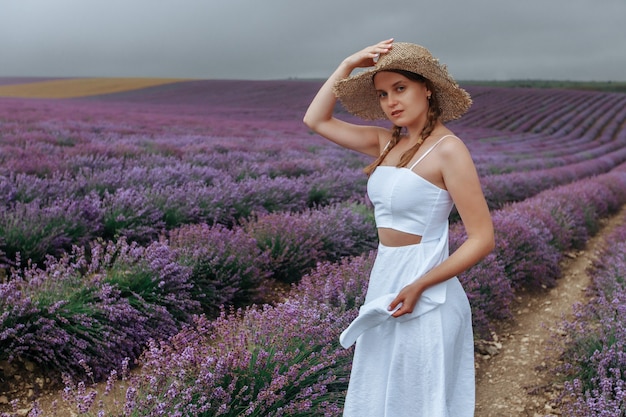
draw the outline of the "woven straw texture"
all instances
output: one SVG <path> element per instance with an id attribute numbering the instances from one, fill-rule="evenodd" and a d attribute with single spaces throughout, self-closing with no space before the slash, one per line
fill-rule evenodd
<path id="1" fill-rule="evenodd" d="M 366 120 L 387 119 L 379 104 L 379 100 L 373 82 L 373 77 L 377 72 L 396 69 L 410 71 L 421 75 L 431 81 L 435 89 L 434 93 L 440 105 L 441 111 L 441 118 L 443 122 L 459 118 L 468 110 L 472 103 L 470 96 L 464 89 L 460 88 L 448 72 L 446 66 L 439 63 L 426 48 L 417 44 L 397 42 L 393 46 L 389 53 L 381 55 L 375 66 L 368 70 L 359 73 L 337 82 L 334 86 L 333 91 L 347 111 Z"/>

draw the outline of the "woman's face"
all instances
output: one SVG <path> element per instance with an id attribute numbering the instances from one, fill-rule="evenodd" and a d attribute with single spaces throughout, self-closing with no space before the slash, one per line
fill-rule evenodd
<path id="1" fill-rule="evenodd" d="M 374 76 L 374 85 L 378 94 L 380 106 L 386 115 L 395 125 L 403 127 L 409 127 L 416 124 L 423 124 L 426 120 L 429 103 L 428 102 L 428 96 L 432 93 L 423 82 L 412 80 L 401 74 L 389 71 L 381 71 Z"/>

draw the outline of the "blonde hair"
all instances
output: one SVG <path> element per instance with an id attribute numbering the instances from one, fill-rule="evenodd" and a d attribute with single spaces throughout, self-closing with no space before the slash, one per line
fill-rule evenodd
<path id="1" fill-rule="evenodd" d="M 439 104 L 431 82 L 420 75 L 408 71 L 400 70 L 387 70 L 398 73 L 412 80 L 425 83 L 428 88 L 432 93 L 429 99 L 429 104 L 426 123 L 422 130 L 418 142 L 412 147 L 403 153 L 397 167 L 406 167 L 418 150 L 423 142 L 433 131 L 440 117 L 441 113 Z M 392 137 L 389 143 L 375 161 L 368 165 L 363 170 L 369 177 L 374 171 L 382 162 L 391 150 L 399 141 L 402 136 L 402 127 L 394 125 L 391 129 Z"/>

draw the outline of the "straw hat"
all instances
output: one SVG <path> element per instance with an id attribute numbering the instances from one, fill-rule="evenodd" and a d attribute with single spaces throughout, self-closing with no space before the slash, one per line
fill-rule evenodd
<path id="1" fill-rule="evenodd" d="M 381 71 L 397 69 L 414 72 L 428 79 L 433 85 L 435 89 L 435 94 L 441 109 L 441 118 L 443 122 L 459 118 L 468 110 L 472 102 L 469 94 L 457 84 L 449 74 L 445 65 L 440 65 L 438 59 L 434 58 L 428 50 L 422 46 L 410 43 L 395 42 L 389 52 L 381 55 L 374 67 L 339 81 L 334 86 L 334 93 L 348 112 L 367 120 L 387 119 L 379 104 L 379 99 L 374 87 L 373 78 L 375 74 Z"/>

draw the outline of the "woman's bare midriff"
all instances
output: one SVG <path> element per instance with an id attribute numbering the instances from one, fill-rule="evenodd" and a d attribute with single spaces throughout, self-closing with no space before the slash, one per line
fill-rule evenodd
<path id="1" fill-rule="evenodd" d="M 378 234 L 380 243 L 386 246 L 394 247 L 411 245 L 421 243 L 422 236 L 399 231 L 394 229 L 380 227 L 382 228 L 378 228 Z"/>

